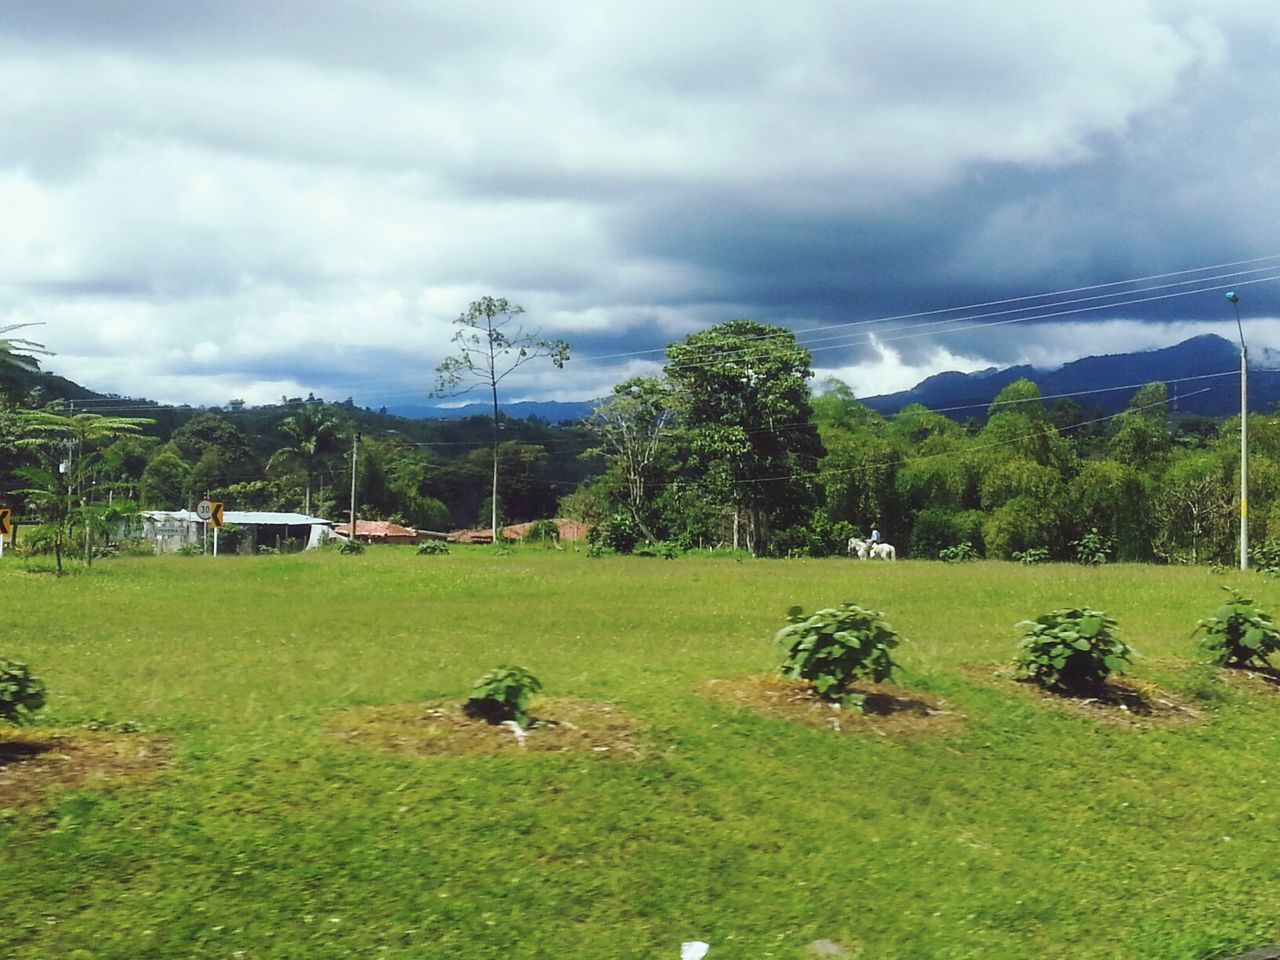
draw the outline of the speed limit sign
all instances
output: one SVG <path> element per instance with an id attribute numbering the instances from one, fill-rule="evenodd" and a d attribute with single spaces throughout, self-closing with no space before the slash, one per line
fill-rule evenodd
<path id="1" fill-rule="evenodd" d="M 195 512 L 198 518 L 203 521 L 208 521 L 212 515 L 213 509 L 213 505 L 210 500 L 205 499 L 198 502 Z"/>

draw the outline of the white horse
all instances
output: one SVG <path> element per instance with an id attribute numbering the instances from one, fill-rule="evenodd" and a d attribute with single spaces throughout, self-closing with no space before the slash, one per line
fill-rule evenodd
<path id="1" fill-rule="evenodd" d="M 892 544 L 882 542 L 869 547 L 869 557 L 883 560 L 896 561 L 896 551 Z"/>
<path id="2" fill-rule="evenodd" d="M 868 541 L 853 536 L 848 542 L 847 549 L 850 556 L 856 556 L 861 559 L 869 559 L 896 560 L 896 549 L 890 544 L 882 542 L 874 544 Z"/>

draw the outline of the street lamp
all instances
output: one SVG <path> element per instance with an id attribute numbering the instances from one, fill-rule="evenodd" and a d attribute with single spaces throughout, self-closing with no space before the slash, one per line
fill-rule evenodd
<path id="1" fill-rule="evenodd" d="M 1228 291 L 1224 296 L 1234 307 L 1241 347 L 1241 372 L 1240 379 L 1241 401 L 1241 421 L 1240 490 L 1240 553 L 1239 564 L 1242 571 L 1247 570 L 1248 564 L 1247 496 L 1248 492 L 1247 469 L 1247 349 L 1243 335 L 1238 306 L 1239 296 L 1233 291 Z"/>

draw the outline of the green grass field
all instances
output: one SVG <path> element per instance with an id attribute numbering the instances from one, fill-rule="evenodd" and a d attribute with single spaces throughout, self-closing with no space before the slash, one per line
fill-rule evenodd
<path id="1" fill-rule="evenodd" d="M 1280 613 L 1280 582 L 1237 572 L 1130 566 L 1101 567 L 611 558 L 526 550 L 417 557 L 411 550 L 373 549 L 362 555 L 119 559 L 59 581 L 0 560 L 0 654 L 29 663 L 51 688 L 44 724 L 130 721 L 174 741 L 175 763 L 153 779 L 53 792 L 42 805 L 0 811 L 0 958 L 678 958 L 681 940 L 710 941 L 709 960 L 802 956 L 806 944 L 825 937 L 867 960 L 898 958 L 1213 958 L 1280 940 L 1280 694 L 1197 666 L 1191 631 L 1231 583 Z M 697 691 L 705 681 L 771 671 L 780 660 L 772 639 L 791 603 L 810 608 L 849 599 L 882 610 L 903 637 L 901 683 L 942 699 L 969 719 L 959 734 L 901 739 L 820 731 L 717 703 Z M 483 670 L 507 660 L 531 668 L 550 695 L 612 702 L 636 720 L 643 751 L 632 760 L 580 754 L 414 759 L 352 748 L 325 732 L 344 707 L 463 697 Z M 989 674 L 1013 655 L 1019 619 L 1078 603 L 1110 612 L 1142 657 L 1133 673 L 1191 699 L 1206 716 L 1200 724 L 1122 726 L 1052 708 Z"/>

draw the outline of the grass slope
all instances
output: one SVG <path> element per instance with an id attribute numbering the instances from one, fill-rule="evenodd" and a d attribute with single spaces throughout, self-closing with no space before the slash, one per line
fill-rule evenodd
<path id="1" fill-rule="evenodd" d="M 600 559 L 539 551 L 422 557 L 386 548 L 361 555 L 120 559 L 58 582 L 0 563 L 0 653 L 29 663 L 51 688 L 48 723 L 132 720 L 175 741 L 175 763 L 155 780 L 53 793 L 42 807 L 0 811 L 0 955 L 7 958 L 340 957 L 674 958 L 683 939 L 709 940 L 712 959 L 800 956 L 806 943 L 826 937 L 867 958 L 1205 958 L 1280 940 L 1280 696 L 1250 684 L 1220 682 L 1195 664 L 1190 629 L 1220 601 L 1219 583 L 1232 582 L 1274 611 L 1280 586 L 1255 576 L 1198 569 L 780 561 Z M 910 739 L 834 735 L 719 704 L 695 690 L 708 679 L 771 671 L 779 659 L 770 639 L 793 602 L 808 609 L 847 599 L 882 610 L 901 635 L 902 683 L 943 698 L 969 718 L 960 734 Z M 623 761 L 582 754 L 416 759 L 356 749 L 325 733 L 336 712 L 352 705 L 463 697 L 481 671 L 506 660 L 531 668 L 551 695 L 613 702 L 641 723 L 642 756 Z M 1073 603 L 1109 611 L 1144 658 L 1135 673 L 1196 698 L 1208 717 L 1201 724 L 1129 729 L 1050 708 L 973 668 L 1010 660 L 1020 619 Z"/>

